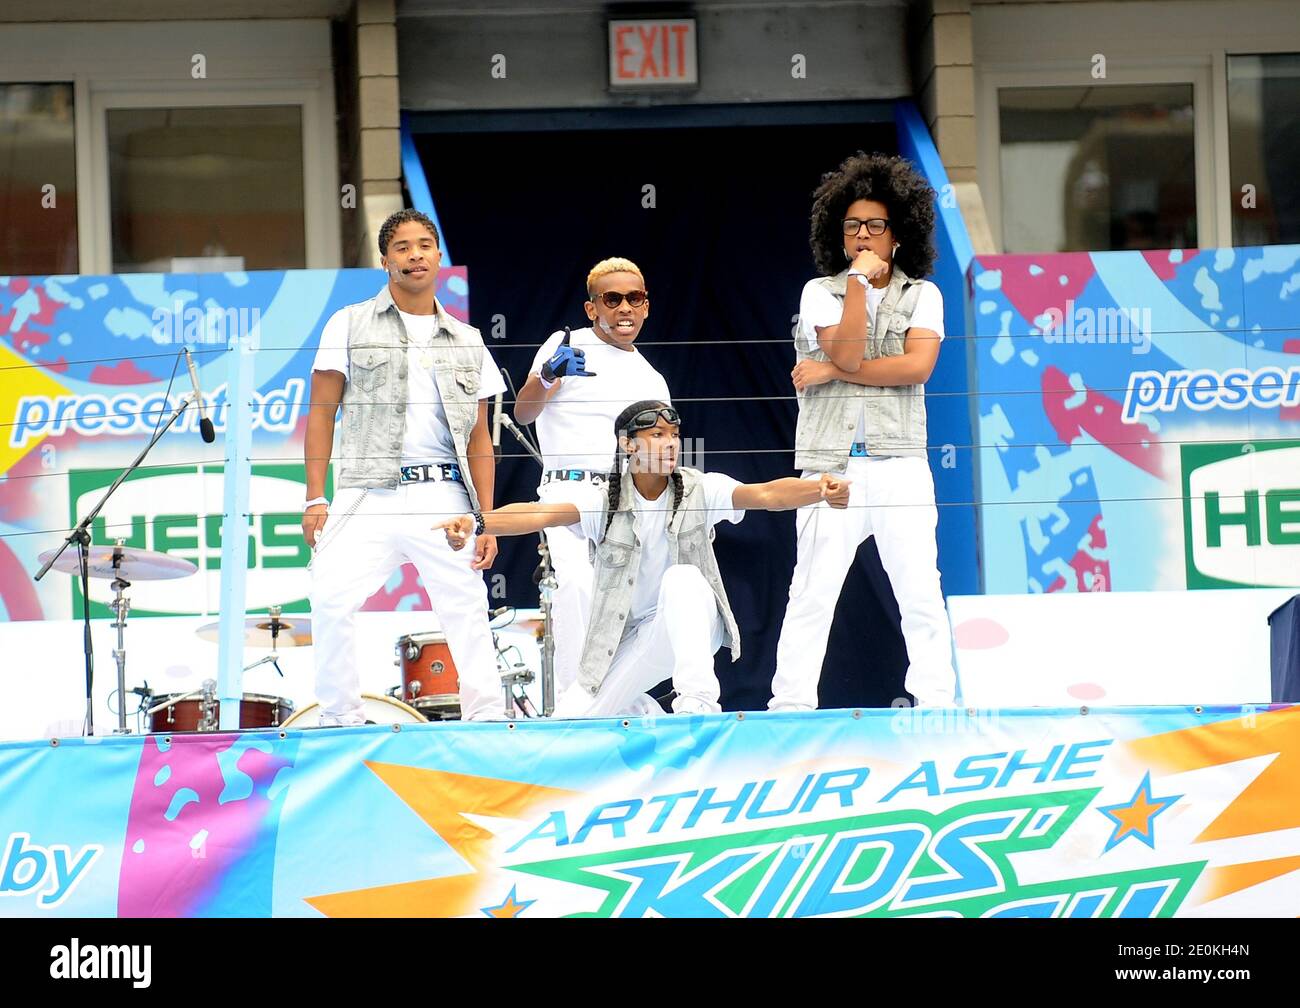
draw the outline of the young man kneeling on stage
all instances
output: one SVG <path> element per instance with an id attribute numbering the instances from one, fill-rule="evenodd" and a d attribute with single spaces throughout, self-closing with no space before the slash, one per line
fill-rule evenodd
<path id="1" fill-rule="evenodd" d="M 740 653 L 739 635 L 712 548 L 712 526 L 723 520 L 738 523 L 748 509 L 787 510 L 823 501 L 838 509 L 847 505 L 850 484 L 842 477 L 825 475 L 819 480 L 784 478 L 761 484 L 743 484 L 726 475 L 678 467 L 680 420 L 677 411 L 660 401 L 648 400 L 629 405 L 615 420 L 618 444 L 606 491 L 575 482 L 567 500 L 511 504 L 487 514 L 469 514 L 437 524 L 454 550 L 462 548 L 475 534 L 521 535 L 568 525 L 593 544 L 596 568 L 592 605 L 577 681 L 558 699 L 555 718 L 618 716 L 632 710 L 639 695 L 671 675 L 676 696 L 672 705 L 675 713 L 718 713 L 720 688 L 713 666 L 714 653 L 725 643 L 736 661 Z"/>

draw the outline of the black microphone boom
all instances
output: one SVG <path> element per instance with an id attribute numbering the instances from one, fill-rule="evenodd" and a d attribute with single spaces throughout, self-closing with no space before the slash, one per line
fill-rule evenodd
<path id="1" fill-rule="evenodd" d="M 187 347 L 182 347 L 193 386 L 195 399 L 200 417 L 200 431 L 203 442 L 211 444 L 215 441 L 215 431 L 212 420 L 208 417 L 206 405 L 202 392 L 196 368 L 191 353 Z"/>

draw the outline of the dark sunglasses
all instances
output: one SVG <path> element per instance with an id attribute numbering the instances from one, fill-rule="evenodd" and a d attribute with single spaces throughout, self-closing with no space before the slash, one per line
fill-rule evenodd
<path id="1" fill-rule="evenodd" d="M 647 292 L 643 290 L 635 290 L 628 292 L 606 291 L 599 295 L 599 299 L 608 309 L 615 309 L 619 307 L 625 298 L 630 307 L 637 308 L 645 304 L 648 298 Z"/>
<path id="2" fill-rule="evenodd" d="M 847 236 L 854 236 L 860 233 L 861 227 L 865 225 L 870 236 L 882 236 L 890 225 L 890 220 L 883 218 L 873 218 L 861 220 L 854 218 L 847 218 L 842 221 L 843 233 Z"/>
<path id="3" fill-rule="evenodd" d="M 676 410 L 670 407 L 644 410 L 632 416 L 629 421 L 626 429 L 629 434 L 637 431 L 649 429 L 656 426 L 660 416 L 671 425 L 680 426 L 680 415 Z"/>

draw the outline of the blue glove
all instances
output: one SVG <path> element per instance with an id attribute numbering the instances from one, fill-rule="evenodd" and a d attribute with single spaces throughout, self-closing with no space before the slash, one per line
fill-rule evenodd
<path id="1" fill-rule="evenodd" d="M 570 332 L 567 326 L 561 343 L 554 354 L 542 364 L 540 371 L 541 377 L 548 383 L 553 382 L 560 377 L 580 377 L 595 376 L 596 373 L 585 371 L 585 351 L 570 346 Z"/>

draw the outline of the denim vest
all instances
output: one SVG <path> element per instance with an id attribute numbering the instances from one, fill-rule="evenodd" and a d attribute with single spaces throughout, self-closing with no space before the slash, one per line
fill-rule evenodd
<path id="1" fill-rule="evenodd" d="M 342 400 L 342 438 L 336 486 L 340 488 L 396 488 L 400 481 L 399 465 L 404 436 L 408 394 L 407 349 L 411 343 L 387 285 L 373 299 L 349 306 L 349 377 Z M 480 374 L 485 346 L 478 331 L 447 314 L 441 304 L 436 304 L 437 328 L 432 340 L 435 379 L 460 465 L 461 475 L 474 509 L 479 506 L 468 463 L 468 441 L 478 417 Z"/>
<path id="2" fill-rule="evenodd" d="M 843 472 L 847 465 L 860 411 L 865 411 L 863 415 L 867 451 L 869 455 L 926 457 L 926 415 L 923 385 L 897 386 L 865 386 L 837 379 L 804 389 L 798 396 L 799 408 L 795 445 L 795 469 L 823 472 Z M 873 329 L 866 341 L 864 360 L 901 355 L 911 318 L 921 291 L 921 282 L 910 278 L 895 265 L 888 288 L 875 314 Z M 844 302 L 848 269 L 834 276 L 819 278 L 816 282 Z M 796 342 L 796 360 L 831 360 L 819 345 L 811 353 Z"/>
<path id="3" fill-rule="evenodd" d="M 634 528 L 633 479 L 626 473 L 621 480 L 619 508 L 599 544 L 594 547 L 595 567 L 593 598 L 586 639 L 579 667 L 579 680 L 589 694 L 595 695 L 608 672 L 616 650 L 627 629 L 636 578 L 639 568 L 641 545 Z M 724 644 L 731 649 L 733 662 L 740 657 L 740 635 L 726 594 L 712 546 L 713 531 L 704 508 L 704 490 L 699 470 L 684 467 L 680 470 L 684 484 L 683 500 L 667 524 L 670 564 L 691 564 L 699 569 L 714 592 L 725 627 Z M 608 521 L 609 503 L 606 494 L 601 521 Z M 671 482 L 664 493 L 673 493 Z"/>

